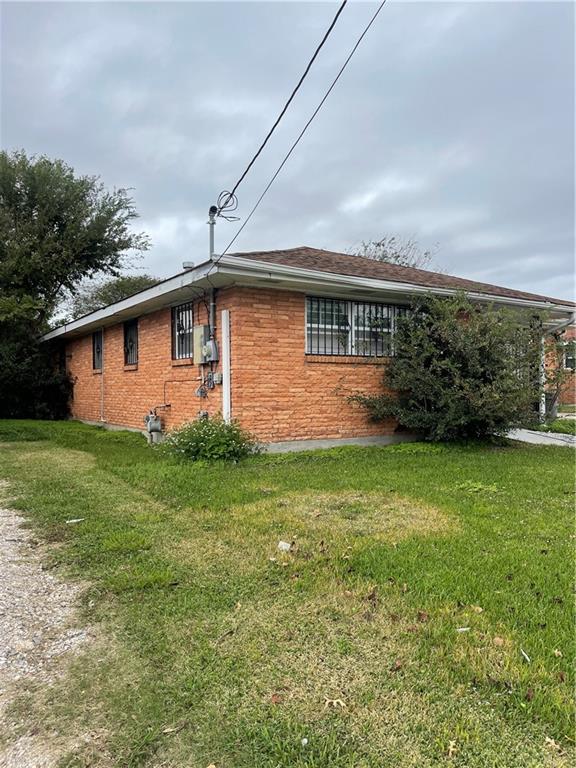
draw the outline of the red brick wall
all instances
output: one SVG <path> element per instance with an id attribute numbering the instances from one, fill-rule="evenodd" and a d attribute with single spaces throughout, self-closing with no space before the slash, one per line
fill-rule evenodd
<path id="1" fill-rule="evenodd" d="M 576 404 L 576 372 L 567 373 L 567 378 L 562 390 L 560 397 L 560 404 Z M 573 341 L 576 337 L 576 327 L 568 327 L 564 333 L 563 340 L 568 341 Z"/>
<path id="2" fill-rule="evenodd" d="M 273 442 L 294 439 L 340 438 L 389 434 L 395 430 L 392 422 L 385 425 L 370 423 L 363 409 L 346 401 L 346 394 L 359 390 L 370 392 L 380 391 L 383 371 L 382 362 L 359 358 L 337 358 L 326 356 L 306 356 L 305 351 L 305 295 L 265 289 L 237 289 L 231 313 L 232 323 L 232 415 L 262 439 Z"/>
<path id="3" fill-rule="evenodd" d="M 103 329 L 103 369 L 101 373 L 92 371 L 92 335 L 69 342 L 66 349 L 68 369 L 75 381 L 71 412 L 75 418 L 144 429 L 144 416 L 155 406 L 167 429 L 197 417 L 199 410 L 207 410 L 212 414 L 221 410 L 221 387 L 216 387 L 207 398 L 200 398 L 195 393 L 201 383 L 200 368 L 188 360 L 172 361 L 171 356 L 171 310 L 167 308 L 147 315 L 140 316 L 138 327 L 138 362 L 136 366 L 124 366 L 124 340 L 122 323 Z M 194 305 L 194 324 L 207 323 L 207 310 L 203 302 Z M 218 310 L 228 308 L 227 292 L 221 292 Z M 160 407 L 168 403 L 170 408 Z"/>
<path id="4" fill-rule="evenodd" d="M 220 343 L 220 310 L 229 308 L 231 324 L 232 416 L 263 441 L 367 436 L 392 433 L 393 422 L 383 425 L 370 423 L 361 407 L 347 403 L 346 394 L 352 391 L 376 392 L 381 389 L 382 363 L 370 359 L 305 356 L 305 298 L 303 294 L 264 289 L 229 288 L 217 294 L 217 337 Z M 196 417 L 201 409 L 213 414 L 221 410 L 222 387 L 218 385 L 205 399 L 194 394 L 200 383 L 198 366 L 171 360 L 171 313 L 166 309 L 139 318 L 139 357 L 137 367 L 124 367 L 123 326 L 119 324 L 104 329 L 104 363 L 102 374 L 92 371 L 92 335 L 69 342 L 67 346 L 68 367 L 75 380 L 72 414 L 75 418 L 143 428 L 143 417 L 151 408 L 168 402 L 172 407 L 159 410 L 165 426 L 169 428 Z M 194 324 L 207 322 L 207 308 L 202 303 L 195 305 Z"/>

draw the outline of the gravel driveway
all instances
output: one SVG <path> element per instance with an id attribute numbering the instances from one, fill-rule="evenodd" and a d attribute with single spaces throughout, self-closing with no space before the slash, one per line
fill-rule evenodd
<path id="1" fill-rule="evenodd" d="M 53 737 L 40 737 L 26 731 L 26 723 L 13 722 L 7 709 L 23 683 L 50 683 L 65 667 L 67 659 L 89 639 L 89 633 L 75 623 L 75 605 L 80 590 L 80 586 L 67 584 L 44 568 L 42 548 L 29 530 L 23 527 L 25 520 L 9 508 L 0 509 L 0 733 L 3 740 L 0 744 L 0 768 L 53 768 L 69 745 L 62 745 L 56 733 Z M 6 505 L 6 485 L 0 484 L 0 497 Z"/>

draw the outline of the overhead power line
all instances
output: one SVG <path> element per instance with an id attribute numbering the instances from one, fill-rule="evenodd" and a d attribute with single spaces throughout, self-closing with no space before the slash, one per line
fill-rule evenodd
<path id="1" fill-rule="evenodd" d="M 238 188 L 246 176 L 265 147 L 303 83 L 319 53 L 330 35 L 339 17 L 347 3 L 347 0 L 343 0 L 331 23 L 307 65 L 297 84 L 259 148 L 235 184 L 230 192 L 226 191 L 222 192 L 219 197 L 217 206 L 219 217 L 225 209 L 235 210 L 236 204 L 232 202 Z"/>
<path id="2" fill-rule="evenodd" d="M 335 77 L 321 100 L 280 164 L 254 205 L 247 217 L 225 249 L 214 261 L 215 265 L 226 254 L 237 239 L 250 220 L 279 174 L 319 112 L 330 94 L 336 85 L 361 43 L 388 0 L 383 0 L 380 4 L 361 34 Z"/>

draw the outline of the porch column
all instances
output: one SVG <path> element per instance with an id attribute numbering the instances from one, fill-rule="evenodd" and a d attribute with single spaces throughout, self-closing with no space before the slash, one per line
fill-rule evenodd
<path id="1" fill-rule="evenodd" d="M 541 422 L 545 422 L 546 412 L 546 396 L 544 387 L 546 382 L 546 370 L 545 347 L 545 335 L 543 334 L 541 338 L 540 347 L 540 373 L 539 380 L 541 391 L 539 405 L 539 417 Z"/>

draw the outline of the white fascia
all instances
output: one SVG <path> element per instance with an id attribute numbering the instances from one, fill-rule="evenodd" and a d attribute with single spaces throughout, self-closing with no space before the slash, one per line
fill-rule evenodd
<path id="1" fill-rule="evenodd" d="M 79 330 L 85 326 L 92 325 L 103 322 L 116 315 L 124 315 L 132 309 L 136 310 L 147 303 L 158 299 L 179 289 L 192 286 L 206 276 L 212 265 L 212 262 L 206 262 L 190 270 L 163 281 L 134 295 L 77 319 L 69 323 L 62 325 L 46 334 L 41 338 L 45 341 Z"/>
<path id="2" fill-rule="evenodd" d="M 45 341 L 67 335 L 88 326 L 97 327 L 99 323 L 106 323 L 116 316 L 129 316 L 130 310 L 145 312 L 146 305 L 164 297 L 175 291 L 201 282 L 210 274 L 229 278 L 230 282 L 248 280 L 256 278 L 288 283 L 292 286 L 300 285 L 302 290 L 311 290 L 311 283 L 317 289 L 355 289 L 411 295 L 431 293 L 444 296 L 455 295 L 459 290 L 345 275 L 264 262 L 233 256 L 215 256 L 215 261 L 207 261 L 190 270 L 181 273 L 139 293 L 56 328 L 43 336 Z M 487 303 L 493 302 L 513 306 L 574 314 L 574 307 L 551 302 L 510 298 L 496 295 L 466 291 L 467 295 L 474 300 Z"/>

